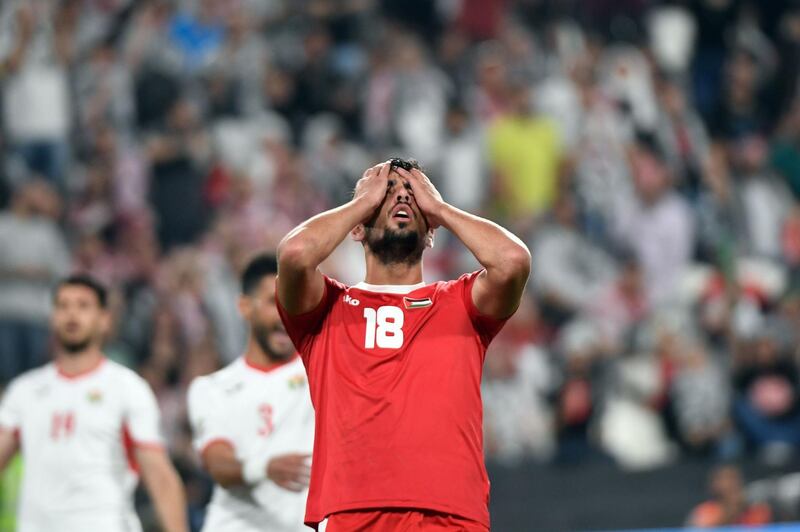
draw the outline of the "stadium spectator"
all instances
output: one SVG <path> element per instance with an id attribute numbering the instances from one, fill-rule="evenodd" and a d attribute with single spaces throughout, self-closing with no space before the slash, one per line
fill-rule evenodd
<path id="1" fill-rule="evenodd" d="M 107 124 L 117 130 L 130 130 L 134 121 L 133 82 L 130 71 L 122 60 L 121 54 L 112 40 L 99 43 L 88 52 L 89 58 L 84 62 L 78 63 L 75 69 L 75 82 L 77 121 L 82 129 L 94 128 L 99 124 Z"/>
<path id="2" fill-rule="evenodd" d="M 568 77 L 563 80 L 565 90 L 575 93 L 559 106 L 561 116 L 559 123 L 564 131 L 566 144 L 571 147 L 570 162 L 573 169 L 571 176 L 586 222 L 587 236 L 607 246 L 611 243 L 613 224 L 617 207 L 617 197 L 630 202 L 633 195 L 627 151 L 633 136 L 633 128 L 624 106 L 615 99 L 600 78 L 598 65 L 604 52 L 598 42 L 589 39 L 584 50 L 568 63 Z M 564 90 L 555 90 L 556 98 L 563 98 Z M 541 103 L 551 109 L 550 100 Z"/>
<path id="3" fill-rule="evenodd" d="M 149 137 L 147 144 L 151 175 L 150 193 L 153 208 L 155 212 L 160 244 L 165 249 L 194 241 L 205 227 L 207 218 L 202 186 L 209 156 L 210 143 L 204 123 L 199 121 L 198 111 L 186 97 L 181 97 L 168 109 L 164 128 Z"/>
<path id="4" fill-rule="evenodd" d="M 495 196 L 497 207 L 504 215 L 518 222 L 521 229 L 529 229 L 535 219 L 543 215 L 552 205 L 558 191 L 563 156 L 560 137 L 555 124 L 548 118 L 534 113 L 531 88 L 526 80 L 514 79 L 508 94 L 509 112 L 490 125 L 486 134 L 491 168 L 494 174 Z M 536 145 L 535 151 L 529 148 Z"/>
<path id="5" fill-rule="evenodd" d="M 596 327 L 605 351 L 618 352 L 623 350 L 627 340 L 636 325 L 644 320 L 652 308 L 646 297 L 644 274 L 637 258 L 628 252 L 620 257 L 621 261 L 618 274 L 608 282 L 593 296 L 586 299 L 583 310 L 586 318 Z"/>
<path id="6" fill-rule="evenodd" d="M 689 104 L 685 91 L 681 83 L 675 79 L 663 78 L 658 85 L 658 94 L 661 111 L 655 133 L 658 144 L 669 167 L 671 175 L 675 176 L 676 186 L 689 199 L 695 201 L 704 190 L 704 181 L 708 179 L 711 146 L 707 130 L 699 115 Z"/>
<path id="7" fill-rule="evenodd" d="M 732 427 L 729 410 L 731 392 L 728 380 L 723 370 L 702 345 L 696 342 L 690 342 L 682 348 L 677 360 L 677 367 L 669 391 L 680 443 L 686 451 L 692 454 L 710 454 L 730 459 L 729 454 L 736 452 L 735 443 L 731 436 Z"/>
<path id="8" fill-rule="evenodd" d="M 800 200 L 800 147 L 798 143 L 800 139 L 800 99 L 795 99 L 783 122 L 778 130 L 775 138 L 772 143 L 770 156 L 772 165 L 781 175 L 792 192 L 795 200 Z"/>
<path id="9" fill-rule="evenodd" d="M 3 96 L 3 121 L 13 155 L 23 163 L 25 170 L 13 167 L 8 170 L 20 180 L 28 171 L 45 177 L 61 187 L 65 186 L 67 163 L 70 153 L 68 139 L 71 126 L 72 113 L 68 83 L 69 69 L 75 57 L 75 31 L 80 12 L 80 4 L 74 1 L 55 3 L 39 0 L 27 2 L 5 2 L 0 11 L 0 36 L 0 59 L 4 79 Z"/>
<path id="10" fill-rule="evenodd" d="M 725 465 L 717 468 L 711 473 L 709 481 L 709 490 L 711 499 L 702 503 L 693 509 L 687 521 L 687 526 L 702 528 L 707 528 L 730 525 L 760 526 L 770 523 L 772 519 L 770 509 L 766 504 L 748 502 L 741 473 L 737 467 L 730 465 Z"/>
<path id="11" fill-rule="evenodd" d="M 182 69 L 191 74 L 201 71 L 209 66 L 223 47 L 225 36 L 220 9 L 221 4 L 212 0 L 201 0 L 186 6 L 186 9 L 175 13 L 169 23 L 168 37 L 173 47 L 178 53 L 178 59 Z"/>
<path id="12" fill-rule="evenodd" d="M 542 303 L 543 317 L 557 327 L 567 321 L 586 307 L 588 301 L 594 301 L 613 279 L 616 275 L 616 266 L 612 258 L 601 248 L 597 246 L 580 231 L 578 206 L 574 197 L 565 193 L 556 199 L 550 218 L 536 233 L 530 248 L 538 250 L 533 259 L 533 269 L 538 273 L 532 281 L 536 292 Z"/>
<path id="13" fill-rule="evenodd" d="M 722 97 L 717 100 L 716 106 L 709 120 L 710 128 L 714 137 L 728 140 L 760 133 L 768 129 L 768 117 L 764 106 L 759 100 L 762 96 L 760 84 L 763 78 L 758 69 L 764 65 L 759 65 L 759 58 L 751 51 L 743 47 L 732 52 L 726 60 Z"/>
<path id="14" fill-rule="evenodd" d="M 557 343 L 561 361 L 561 373 L 560 386 L 555 392 L 555 418 L 558 446 L 556 460 L 563 464 L 576 463 L 599 456 L 591 432 L 599 414 L 598 399 L 601 394 L 602 382 L 598 377 L 601 373 L 602 341 L 596 328 L 589 322 L 574 320 L 562 329 Z"/>
<path id="15" fill-rule="evenodd" d="M 53 188 L 43 181 L 35 180 L 21 184 L 14 193 L 9 211 L 0 214 L 0 379 L 7 381 L 22 372 L 44 363 L 47 359 L 49 334 L 48 329 L 48 319 L 50 311 L 50 292 L 52 283 L 68 271 L 70 264 L 69 250 L 63 234 L 57 223 L 61 209 L 61 200 Z"/>
<path id="16" fill-rule="evenodd" d="M 641 265 L 644 276 L 644 284 L 648 301 L 652 305 L 667 304 L 675 295 L 674 290 L 690 261 L 694 247 L 694 222 L 692 213 L 686 202 L 674 192 L 672 177 L 661 153 L 650 142 L 639 142 L 632 152 L 631 163 L 637 198 L 631 201 L 619 196 L 614 228 L 617 242 L 633 252 Z"/>
<path id="17" fill-rule="evenodd" d="M 712 112 L 724 85 L 724 78 L 723 74 L 725 58 L 728 47 L 728 31 L 738 24 L 742 8 L 741 3 L 729 1 L 719 2 L 711 0 L 701 0 L 690 4 L 690 8 L 697 26 L 697 41 L 695 47 L 692 68 L 692 84 L 694 100 L 702 116 L 707 119 Z"/>
<path id="18" fill-rule="evenodd" d="M 604 409 L 600 425 L 600 436 L 604 450 L 622 467 L 628 470 L 644 470 L 666 465 L 677 458 L 677 451 L 671 441 L 661 413 L 654 407 L 661 395 L 662 386 L 660 368 L 653 356 L 647 353 L 634 353 L 620 359 L 611 372 L 610 378 L 612 383 L 604 403 Z"/>
<path id="19" fill-rule="evenodd" d="M 439 176 L 443 191 L 451 200 L 454 205 L 467 210 L 475 210 L 481 208 L 489 186 L 489 173 L 484 146 L 485 139 L 482 132 L 468 112 L 460 103 L 452 103 L 448 109 L 445 119 L 446 134 L 442 147 L 438 166 Z"/>
<path id="20" fill-rule="evenodd" d="M 505 60 L 505 55 L 501 45 L 493 40 L 480 45 L 476 51 L 477 57 L 475 61 L 473 81 L 471 86 L 466 90 L 465 97 L 468 109 L 479 121 L 483 125 L 489 124 L 510 110 L 508 98 L 509 94 L 508 72 Z"/>
<path id="21" fill-rule="evenodd" d="M 748 135 L 731 142 L 733 151 L 730 156 L 733 179 L 738 180 L 738 202 L 741 206 L 742 230 L 741 242 L 745 243 L 744 248 L 745 252 L 767 258 L 780 259 L 782 254 L 782 232 L 792 206 L 791 193 L 785 185 L 768 167 L 768 146 L 765 138 L 760 135 Z"/>
<path id="22" fill-rule="evenodd" d="M 787 356 L 788 342 L 788 332 L 779 321 L 773 318 L 756 335 L 747 349 L 734 375 L 735 396 L 734 401 L 734 409 L 737 423 L 750 443 L 756 448 L 766 451 L 800 444 L 800 398 L 798 372 L 795 362 Z"/>
<path id="23" fill-rule="evenodd" d="M 488 354 L 481 388 L 484 405 L 486 452 L 508 464 L 516 464 L 529 455 L 540 461 L 548 461 L 553 457 L 555 450 L 555 422 L 551 400 L 558 377 L 548 352 L 532 342 L 526 329 L 532 318 L 529 313 L 535 312 L 532 300 L 524 300 L 519 309 L 493 343 Z"/>

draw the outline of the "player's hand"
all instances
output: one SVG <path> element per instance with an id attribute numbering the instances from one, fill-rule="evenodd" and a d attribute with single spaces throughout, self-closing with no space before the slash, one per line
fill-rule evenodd
<path id="1" fill-rule="evenodd" d="M 389 190 L 389 175 L 391 168 L 388 161 L 367 169 L 360 180 L 356 184 L 354 195 L 354 201 L 359 201 L 364 203 L 369 211 L 369 214 L 366 219 L 370 218 L 380 207 L 384 200 Z"/>
<path id="2" fill-rule="evenodd" d="M 310 461 L 311 455 L 303 453 L 293 453 L 277 456 L 271 459 L 267 466 L 267 477 L 281 487 L 290 491 L 297 492 L 301 492 L 309 485 L 310 477 Z"/>
<path id="3" fill-rule="evenodd" d="M 409 171 L 398 167 L 393 169 L 409 183 L 415 201 L 420 210 L 425 217 L 431 229 L 435 229 L 441 225 L 441 212 L 447 206 L 441 195 L 427 176 L 420 170 L 413 168 Z"/>

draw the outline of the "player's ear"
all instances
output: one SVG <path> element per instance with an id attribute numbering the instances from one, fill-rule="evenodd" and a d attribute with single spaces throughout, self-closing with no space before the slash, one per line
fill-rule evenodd
<path id="1" fill-rule="evenodd" d="M 353 228 L 350 233 L 352 239 L 357 242 L 362 242 L 366 237 L 366 230 L 363 224 L 360 223 Z"/>
<path id="2" fill-rule="evenodd" d="M 240 296 L 237 304 L 240 315 L 246 320 L 249 320 L 250 316 L 252 312 L 252 302 L 249 296 L 244 294 Z"/>

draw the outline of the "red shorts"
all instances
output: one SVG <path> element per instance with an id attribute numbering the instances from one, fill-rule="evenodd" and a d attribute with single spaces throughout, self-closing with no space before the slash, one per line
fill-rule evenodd
<path id="1" fill-rule="evenodd" d="M 325 532 L 418 532 L 422 531 L 482 532 L 488 532 L 488 528 L 478 522 L 454 515 L 423 509 L 388 508 L 384 509 L 345 511 L 328 515 Z"/>

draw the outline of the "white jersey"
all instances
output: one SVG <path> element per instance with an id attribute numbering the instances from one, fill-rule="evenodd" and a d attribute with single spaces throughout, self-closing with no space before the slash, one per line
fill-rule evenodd
<path id="1" fill-rule="evenodd" d="M 157 403 L 153 392 L 145 381 L 128 368 L 105 359 L 95 369 L 77 376 L 66 376 L 52 363 L 26 373 L 12 381 L 0 405 L 0 427 L 15 431 L 19 438 L 24 465 L 18 516 L 18 532 L 125 532 L 140 531 L 141 527 L 134 511 L 132 494 L 138 479 L 133 454 L 133 446 L 162 446 Z"/>
<path id="2" fill-rule="evenodd" d="M 311 453 L 313 448 L 314 428 L 314 413 L 310 398 L 304 366 L 296 355 L 290 362 L 267 370 L 257 368 L 240 358 L 213 374 L 195 379 L 189 389 L 188 404 L 196 451 L 201 454 L 214 441 L 227 441 L 234 449 L 237 457 L 242 463 L 255 456 L 275 456 L 287 453 Z M 256 485 L 227 488 L 217 485 L 209 505 L 203 530 L 210 532 L 297 532 L 310 530 L 303 524 L 307 490 L 297 493 L 281 488 L 268 479 Z"/>

